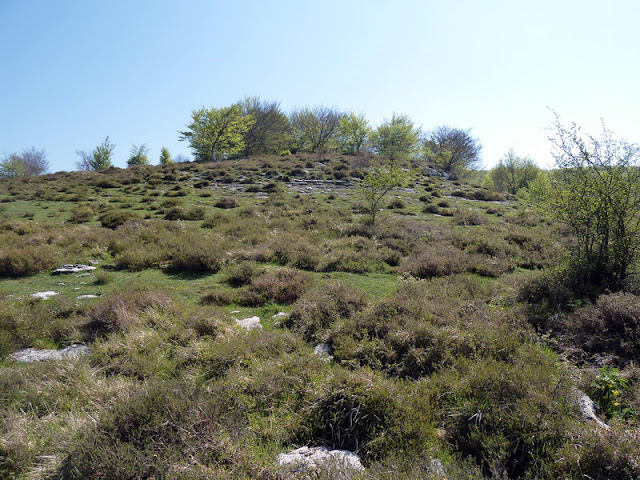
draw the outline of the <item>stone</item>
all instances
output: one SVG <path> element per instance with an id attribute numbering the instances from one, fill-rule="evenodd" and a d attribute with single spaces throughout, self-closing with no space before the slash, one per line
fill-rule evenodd
<path id="1" fill-rule="evenodd" d="M 58 295 L 58 292 L 52 291 L 45 291 L 41 292 L 38 292 L 31 294 L 31 297 L 40 299 L 45 300 L 53 296 Z"/>
<path id="2" fill-rule="evenodd" d="M 429 473 L 436 478 L 441 479 L 439 478 L 446 479 L 446 472 L 440 460 L 436 458 L 431 458 L 429 468 L 428 466 Z"/>
<path id="3" fill-rule="evenodd" d="M 272 316 L 273 319 L 284 317 L 288 317 L 289 315 L 289 313 L 281 312 L 279 312 Z"/>
<path id="4" fill-rule="evenodd" d="M 583 416 L 591 420 L 595 421 L 598 426 L 602 428 L 608 429 L 610 427 L 602 421 L 597 417 L 597 411 L 599 408 L 591 398 L 585 393 L 579 390 L 575 390 L 575 398 L 578 406 Z"/>
<path id="5" fill-rule="evenodd" d="M 321 343 L 321 344 L 316 345 L 314 349 L 314 354 L 320 357 L 324 360 L 328 361 L 332 358 L 330 354 L 331 353 L 331 349 L 329 345 L 325 343 Z"/>
<path id="6" fill-rule="evenodd" d="M 55 275 L 62 274 L 77 273 L 81 272 L 92 271 L 98 267 L 93 266 L 78 264 L 66 264 L 55 269 L 52 274 Z"/>
<path id="7" fill-rule="evenodd" d="M 22 363 L 29 363 L 39 361 L 56 360 L 73 359 L 90 352 L 90 348 L 85 345 L 78 344 L 74 344 L 70 346 L 59 350 L 39 349 L 29 348 L 17 351 L 9 355 L 9 358 Z"/>
<path id="8" fill-rule="evenodd" d="M 248 330 L 258 329 L 262 329 L 263 328 L 260 322 L 260 318 L 258 316 L 255 316 L 240 320 L 236 319 L 235 319 L 238 325 Z"/>
<path id="9" fill-rule="evenodd" d="M 80 299 L 86 299 L 99 298 L 99 296 L 98 295 L 90 294 L 83 294 L 85 295 L 80 295 L 75 298 Z"/>
<path id="10" fill-rule="evenodd" d="M 278 456 L 277 463 L 280 467 L 285 467 L 296 473 L 311 474 L 320 470 L 329 470 L 332 474 L 332 478 L 350 478 L 350 474 L 365 471 L 359 456 L 352 452 L 344 450 L 330 450 L 325 447 L 311 447 L 305 446 L 287 453 L 283 453 Z M 336 472 L 340 474 L 340 477 L 335 476 Z"/>

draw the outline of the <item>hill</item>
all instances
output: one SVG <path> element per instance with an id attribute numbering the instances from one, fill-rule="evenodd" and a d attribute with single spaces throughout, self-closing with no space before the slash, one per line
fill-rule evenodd
<path id="1" fill-rule="evenodd" d="M 355 451 L 366 467 L 353 478 L 638 478 L 640 474 L 640 382 L 636 362 L 640 351 L 640 303 L 633 293 L 592 292 L 578 296 L 562 283 L 562 260 L 573 242 L 565 227 L 515 197 L 494 193 L 471 182 L 448 180 L 417 164 L 407 169 L 405 182 L 386 196 L 374 226 L 357 186 L 375 160 L 364 156 L 300 154 L 219 161 L 65 173 L 0 181 L 0 429 L 0 478 L 132 478 L 290 478 L 295 474 L 277 465 L 278 455 L 304 445 Z M 86 356 L 21 364 L 12 353 L 28 348 L 57 350 L 80 344 L 90 348 Z M 584 416 L 585 393 L 599 404 L 598 420 Z M 62 264 L 83 264 L 96 269 L 53 275 Z M 337 478 L 338 473 L 320 472 L 318 478 Z"/>

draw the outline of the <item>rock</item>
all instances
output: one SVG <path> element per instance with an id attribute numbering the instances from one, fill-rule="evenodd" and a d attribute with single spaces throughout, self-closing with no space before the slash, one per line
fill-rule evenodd
<path id="1" fill-rule="evenodd" d="M 52 274 L 54 275 L 63 274 L 91 271 L 95 270 L 97 268 L 94 266 L 85 265 L 79 264 L 66 264 L 54 270 Z"/>
<path id="2" fill-rule="evenodd" d="M 329 345 L 325 343 L 321 343 L 321 344 L 316 345 L 314 349 L 314 354 L 315 354 L 320 357 L 324 360 L 326 361 L 330 361 L 332 357 L 331 358 L 330 352 L 331 354 L 331 349 Z"/>
<path id="3" fill-rule="evenodd" d="M 584 417 L 595 421 L 597 425 L 603 428 L 608 429 L 609 427 L 597 417 L 597 413 L 598 407 L 592 399 L 585 393 L 579 390 L 575 390 L 575 395 L 576 401 L 579 408 Z"/>
<path id="4" fill-rule="evenodd" d="M 84 345 L 78 344 L 74 344 L 70 346 L 59 350 L 36 349 L 30 348 L 20 350 L 9 355 L 9 358 L 22 363 L 29 363 L 39 361 L 73 359 L 90 352 L 90 348 Z"/>
<path id="5" fill-rule="evenodd" d="M 90 294 L 86 294 L 84 295 L 80 295 L 75 298 L 79 299 L 86 299 L 99 298 L 99 295 Z"/>
<path id="6" fill-rule="evenodd" d="M 272 316 L 273 319 L 284 317 L 287 317 L 291 314 L 283 312 L 279 312 Z"/>
<path id="7" fill-rule="evenodd" d="M 279 454 L 277 461 L 278 465 L 287 468 L 296 473 L 312 473 L 321 470 L 329 470 L 332 474 L 332 478 L 350 478 L 351 474 L 358 472 L 365 471 L 359 456 L 352 452 L 341 450 L 329 450 L 324 447 L 309 447 L 305 446 L 294 450 L 288 453 Z M 341 476 L 335 476 L 336 473 Z"/>
<path id="8" fill-rule="evenodd" d="M 38 292 L 31 294 L 31 297 L 40 299 L 45 300 L 53 296 L 58 295 L 58 292 L 52 291 L 45 291 L 41 292 Z"/>
<path id="9" fill-rule="evenodd" d="M 255 316 L 240 320 L 236 319 L 237 324 L 244 328 L 248 330 L 258 329 L 262 329 L 263 328 L 260 322 L 260 318 L 258 316 Z"/>
<path id="10" fill-rule="evenodd" d="M 440 460 L 432 458 L 429 465 L 428 470 L 430 474 L 436 478 L 440 478 L 445 479 L 446 477 L 446 472 Z"/>

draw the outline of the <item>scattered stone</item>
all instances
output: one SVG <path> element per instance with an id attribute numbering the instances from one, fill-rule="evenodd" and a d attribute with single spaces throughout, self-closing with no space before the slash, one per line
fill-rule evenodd
<path id="1" fill-rule="evenodd" d="M 240 311 L 235 310 L 237 311 L 232 311 L 231 314 L 241 313 L 240 312 Z"/>
<path id="2" fill-rule="evenodd" d="M 86 299 L 99 298 L 99 295 L 89 294 L 86 294 L 75 297 L 78 299 Z"/>
<path id="3" fill-rule="evenodd" d="M 443 465 L 441 461 L 435 457 L 430 460 L 430 464 L 428 468 L 429 473 L 436 478 L 441 479 L 439 478 L 445 479 L 447 475 Z"/>
<path id="4" fill-rule="evenodd" d="M 575 395 L 578 406 L 583 416 L 587 418 L 595 421 L 597 425 L 603 428 L 607 429 L 610 427 L 598 418 L 596 413 L 599 408 L 591 398 L 585 393 L 579 390 L 576 390 Z"/>
<path id="5" fill-rule="evenodd" d="M 77 278 L 83 277 L 87 277 L 91 275 L 90 273 L 84 273 L 76 275 Z"/>
<path id="6" fill-rule="evenodd" d="M 92 265 L 97 265 L 101 263 L 101 260 L 89 260 L 89 263 Z"/>
<path id="7" fill-rule="evenodd" d="M 41 292 L 38 292 L 31 294 L 31 297 L 40 299 L 45 300 L 53 296 L 58 295 L 58 292 L 52 291 L 45 291 Z"/>
<path id="8" fill-rule="evenodd" d="M 305 446 L 294 450 L 289 453 L 284 453 L 279 455 L 277 461 L 278 465 L 289 469 L 295 473 L 312 474 L 320 470 L 329 470 L 332 474 L 332 478 L 350 478 L 352 473 L 365 471 L 359 456 L 351 452 L 343 450 L 329 450 L 324 447 L 309 447 Z M 336 472 L 339 476 L 335 476 Z"/>
<path id="9" fill-rule="evenodd" d="M 240 320 L 236 319 L 235 319 L 238 324 L 239 325 L 244 328 L 248 330 L 258 329 L 262 329 L 263 328 L 260 322 L 260 318 L 258 316 L 255 316 Z"/>
<path id="10" fill-rule="evenodd" d="M 66 264 L 54 270 L 52 274 L 54 275 L 61 274 L 75 273 L 95 270 L 97 268 L 94 266 L 85 265 L 79 264 Z"/>
<path id="11" fill-rule="evenodd" d="M 330 354 L 331 353 L 331 349 L 329 345 L 325 343 L 321 343 L 321 344 L 316 345 L 314 349 L 314 354 L 322 358 L 322 359 L 326 361 L 330 361 L 332 357 Z"/>
<path id="12" fill-rule="evenodd" d="M 90 348 L 85 345 L 78 344 L 74 344 L 70 346 L 59 350 L 38 349 L 30 348 L 20 350 L 9 355 L 9 358 L 22 363 L 29 363 L 39 361 L 73 359 L 90 352 Z"/>
<path id="13" fill-rule="evenodd" d="M 63 282 L 59 282 L 58 285 L 60 286 L 64 286 L 67 285 Z"/>
<path id="14" fill-rule="evenodd" d="M 283 312 L 279 312 L 272 316 L 273 319 L 284 317 L 287 317 L 291 314 Z"/>

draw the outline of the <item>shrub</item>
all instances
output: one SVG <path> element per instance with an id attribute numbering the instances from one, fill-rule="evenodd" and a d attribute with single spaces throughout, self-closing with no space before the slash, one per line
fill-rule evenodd
<path id="1" fill-rule="evenodd" d="M 487 222 L 486 220 L 481 214 L 474 210 L 456 208 L 453 213 L 453 221 L 455 225 L 474 226 L 481 225 Z"/>
<path id="2" fill-rule="evenodd" d="M 284 268 L 265 273 L 252 279 L 250 287 L 242 292 L 238 303 L 249 306 L 258 306 L 273 302 L 277 303 L 290 304 L 295 302 L 304 292 L 308 288 L 310 281 L 308 275 L 298 271 Z"/>
<path id="3" fill-rule="evenodd" d="M 306 340 L 318 340 L 327 341 L 323 337 L 322 332 L 329 328 L 333 323 L 342 318 L 349 318 L 366 307 L 366 300 L 363 292 L 351 286 L 335 281 L 321 286 L 307 293 L 295 303 L 293 312 L 282 324 L 301 333 Z"/>
<path id="4" fill-rule="evenodd" d="M 181 207 L 174 207 L 167 210 L 164 217 L 165 220 L 186 220 L 190 221 L 201 220 L 205 217 L 205 209 L 201 207 L 192 207 L 188 209 Z"/>
<path id="5" fill-rule="evenodd" d="M 114 229 L 130 220 L 136 219 L 140 218 L 135 214 L 126 210 L 112 210 L 105 213 L 106 214 L 101 215 L 100 219 L 102 227 L 107 228 Z"/>
<path id="6" fill-rule="evenodd" d="M 25 245 L 22 247 L 7 247 L 0 255 L 0 277 L 22 277 L 36 274 L 42 271 L 50 269 L 56 266 L 60 261 L 60 256 L 57 250 L 53 247 L 49 245 Z"/>
<path id="7" fill-rule="evenodd" d="M 87 222 L 92 220 L 94 215 L 93 211 L 90 207 L 84 206 L 78 206 L 73 209 L 70 216 L 69 221 L 71 223 L 78 224 Z"/>
<path id="8" fill-rule="evenodd" d="M 251 283 L 252 279 L 261 273 L 262 271 L 255 262 L 242 262 L 240 263 L 231 265 L 227 270 L 226 282 L 231 286 L 237 288 Z"/>
<path id="9" fill-rule="evenodd" d="M 465 271 L 468 265 L 468 256 L 459 250 L 450 246 L 445 246 L 434 248 L 429 248 L 407 259 L 404 263 L 403 270 L 409 273 L 416 278 L 424 279 L 441 276 L 446 276 Z"/>
<path id="10" fill-rule="evenodd" d="M 239 206 L 239 202 L 234 198 L 230 197 L 224 197 L 217 201 L 214 205 L 215 207 L 223 209 L 230 209 L 235 208 Z"/>

